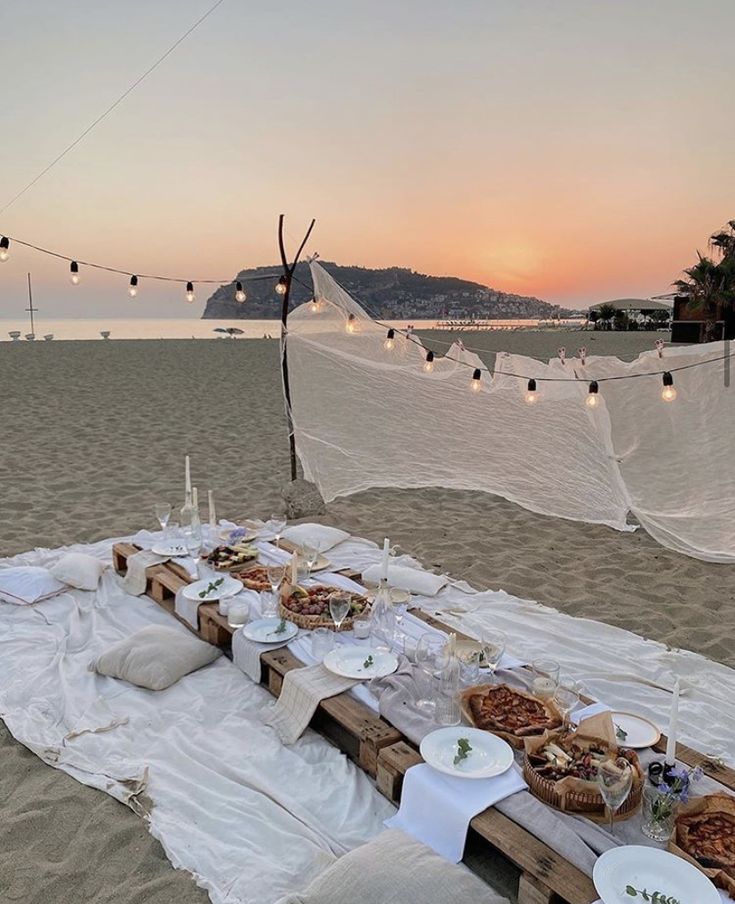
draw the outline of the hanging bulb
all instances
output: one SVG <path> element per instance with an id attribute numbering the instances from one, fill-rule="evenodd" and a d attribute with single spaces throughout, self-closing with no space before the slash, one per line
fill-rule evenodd
<path id="1" fill-rule="evenodd" d="M 525 402 L 530 405 L 535 404 L 538 400 L 538 396 L 539 396 L 535 379 L 529 379 L 525 396 Z"/>
<path id="2" fill-rule="evenodd" d="M 354 314 L 350 313 L 346 322 L 345 326 L 346 332 L 351 333 L 355 333 L 357 328 L 356 319 Z"/>
<path id="3" fill-rule="evenodd" d="M 428 351 L 426 355 L 425 362 L 423 366 L 424 371 L 428 373 L 432 372 L 434 368 L 434 354 L 432 351 Z"/>
<path id="4" fill-rule="evenodd" d="M 130 279 L 128 293 L 131 298 L 136 298 L 138 291 L 138 280 L 137 276 L 133 275 Z"/>
<path id="5" fill-rule="evenodd" d="M 600 402 L 599 389 L 597 381 L 592 381 L 589 385 L 588 395 L 585 401 L 587 407 L 593 409 L 598 407 Z"/>
<path id="6" fill-rule="evenodd" d="M 387 331 L 387 335 L 383 345 L 386 350 L 392 350 L 395 346 L 395 330 L 391 328 Z"/>
<path id="7" fill-rule="evenodd" d="M 236 289 L 234 297 L 236 302 L 241 304 L 245 302 L 247 297 L 242 284 L 239 280 L 236 283 Z"/>
<path id="8" fill-rule="evenodd" d="M 3 236 L 0 240 L 0 262 L 4 262 L 8 260 L 9 254 L 9 239 Z"/>
<path id="9" fill-rule="evenodd" d="M 72 261 L 70 265 L 70 280 L 73 285 L 78 285 L 80 281 L 78 262 Z"/>
<path id="10" fill-rule="evenodd" d="M 186 295 L 185 295 L 187 303 L 193 303 L 195 300 L 195 296 L 194 287 L 192 282 L 187 282 L 186 287 Z"/>
<path id="11" fill-rule="evenodd" d="M 275 292 L 280 295 L 285 295 L 287 288 L 287 281 L 285 276 L 281 276 L 278 281 L 275 287 Z"/>
<path id="12" fill-rule="evenodd" d="M 473 375 L 470 386 L 472 391 L 476 393 L 480 392 L 481 388 L 481 380 L 482 376 L 480 368 L 476 368 L 473 373 Z"/>
<path id="13" fill-rule="evenodd" d="M 677 391 L 673 384 L 673 375 L 669 372 L 664 372 L 663 377 L 663 388 L 661 393 L 661 397 L 664 401 L 671 402 L 677 399 Z"/>

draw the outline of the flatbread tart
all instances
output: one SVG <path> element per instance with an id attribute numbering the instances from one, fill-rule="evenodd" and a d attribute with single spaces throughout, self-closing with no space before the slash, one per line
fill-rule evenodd
<path id="1" fill-rule="evenodd" d="M 552 730 L 560 726 L 562 722 L 558 712 L 552 703 L 507 685 L 503 684 L 497 686 L 487 685 L 471 689 L 466 693 L 464 699 L 472 721 L 475 727 L 496 733 L 506 734 L 518 739 Z"/>
<path id="2" fill-rule="evenodd" d="M 681 816 L 677 819 L 677 842 L 679 847 L 705 867 L 725 870 L 735 877 L 735 813 L 713 810 L 693 815 Z"/>
<path id="3" fill-rule="evenodd" d="M 249 568 L 238 573 L 237 576 L 246 588 L 258 591 L 269 591 L 272 589 L 268 575 L 267 567 L 257 565 Z"/>

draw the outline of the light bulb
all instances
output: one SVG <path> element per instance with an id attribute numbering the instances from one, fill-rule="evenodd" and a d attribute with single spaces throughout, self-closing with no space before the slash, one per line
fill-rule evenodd
<path id="1" fill-rule="evenodd" d="M 311 302 L 310 305 L 310 311 L 313 313 L 318 313 L 320 307 L 319 303 L 315 297 Z"/>
<path id="2" fill-rule="evenodd" d="M 4 262 L 8 260 L 9 256 L 9 239 L 6 237 L 2 237 L 0 240 L 0 262 Z"/>
<path id="3" fill-rule="evenodd" d="M 246 300 L 246 294 L 240 281 L 236 282 L 236 291 L 234 296 L 236 303 L 244 303 Z"/>
<path id="4" fill-rule="evenodd" d="M 276 293 L 280 295 L 285 295 L 287 288 L 287 282 L 285 276 L 281 276 L 278 282 L 275 287 Z"/>
<path id="5" fill-rule="evenodd" d="M 527 390 L 524 397 L 526 403 L 533 406 L 538 400 L 539 394 L 537 390 L 535 379 L 530 379 L 528 382 Z"/>
<path id="6" fill-rule="evenodd" d="M 137 286 L 138 282 L 137 276 L 133 275 L 131 277 L 128 292 L 130 297 L 133 298 L 137 297 L 138 290 Z"/>
<path id="7" fill-rule="evenodd" d="M 186 289 L 186 295 L 185 295 L 187 303 L 193 303 L 195 300 L 195 296 L 193 284 L 192 282 L 187 282 Z"/>
<path id="8" fill-rule="evenodd" d="M 392 350 L 395 346 L 395 331 L 392 329 L 388 329 L 387 336 L 384 342 L 384 348 L 387 350 Z"/>
<path id="9" fill-rule="evenodd" d="M 356 333 L 357 326 L 354 314 L 350 314 L 345 324 L 345 328 L 348 333 Z"/>
<path id="10" fill-rule="evenodd" d="M 80 283 L 80 279 L 79 270 L 77 262 L 73 261 L 70 264 L 70 280 L 73 285 L 77 285 Z"/>
<path id="11" fill-rule="evenodd" d="M 663 375 L 663 388 L 661 393 L 661 397 L 664 401 L 669 402 L 676 400 L 677 396 L 677 391 L 673 384 L 673 375 L 669 372 L 665 372 Z"/>
<path id="12" fill-rule="evenodd" d="M 478 394 L 481 390 L 481 371 L 478 367 L 473 371 L 473 375 L 470 386 L 472 391 Z"/>
<path id="13" fill-rule="evenodd" d="M 432 351 L 428 351 L 424 363 L 423 368 L 426 373 L 431 373 L 434 368 L 434 354 Z"/>
<path id="14" fill-rule="evenodd" d="M 589 385 L 589 391 L 585 403 L 589 408 L 594 409 L 598 407 L 600 402 L 599 389 L 598 383 L 596 381 L 592 381 Z"/>

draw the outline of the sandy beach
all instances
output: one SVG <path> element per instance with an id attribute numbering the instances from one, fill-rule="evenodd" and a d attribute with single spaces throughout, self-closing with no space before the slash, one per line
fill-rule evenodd
<path id="1" fill-rule="evenodd" d="M 124 535 L 155 524 L 152 505 L 159 500 L 181 505 L 184 452 L 191 453 L 193 480 L 203 495 L 213 488 L 221 517 L 267 516 L 281 507 L 280 491 L 287 478 L 288 458 L 275 341 L 149 341 L 2 344 L 0 355 L 0 383 L 3 387 L 2 455 L 0 459 L 0 555 Z M 664 550 L 642 531 L 631 534 L 540 516 L 488 495 L 435 488 L 416 491 L 377 490 L 334 501 L 323 520 L 377 541 L 386 536 L 429 566 L 466 579 L 479 588 L 500 588 L 573 614 L 618 625 L 668 644 L 688 648 L 735 667 L 731 639 L 735 631 L 735 586 L 732 566 L 702 563 Z M 5 811 L 0 849 L 0 900 L 40 903 L 82 900 L 101 902 L 200 902 L 208 899 L 183 872 L 175 872 L 137 817 L 113 800 L 48 767 L 11 739 L 4 727 L 0 732 L 3 766 L 0 795 Z M 627 359 L 652 346 L 657 334 L 552 332 L 479 333 L 464 337 L 467 345 L 482 348 L 488 364 L 498 349 L 549 357 L 563 344 L 571 355 L 582 344 L 590 354 L 617 354 Z"/>

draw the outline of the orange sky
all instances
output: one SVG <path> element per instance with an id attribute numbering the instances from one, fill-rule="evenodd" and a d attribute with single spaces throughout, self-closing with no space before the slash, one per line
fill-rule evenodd
<path id="1" fill-rule="evenodd" d="M 436 274 L 452 274 L 574 307 L 614 296 L 664 293 L 714 229 L 735 214 L 735 118 L 728 112 L 735 79 L 735 5 L 729 0 L 619 0 L 610 3 L 585 0 L 462 0 L 454 5 L 425 0 L 249 4 L 227 0 L 135 93 L 0 219 L 0 231 L 110 266 L 185 277 L 231 278 L 240 267 L 274 263 L 277 213 L 285 212 L 295 239 L 313 215 L 318 221 L 311 248 L 327 259 L 369 266 L 401 265 Z M 0 206 L 52 159 L 210 5 L 210 0 L 133 0 L 125 4 L 37 0 L 5 16 L 0 45 L 6 76 L 0 115 Z M 122 278 L 84 274 L 80 287 L 71 289 L 65 265 L 16 250 L 0 271 L 0 316 L 15 316 L 29 267 L 49 315 L 198 316 L 209 291 L 201 286 L 195 306 L 184 306 L 176 286 L 144 286 L 133 308 Z"/>

